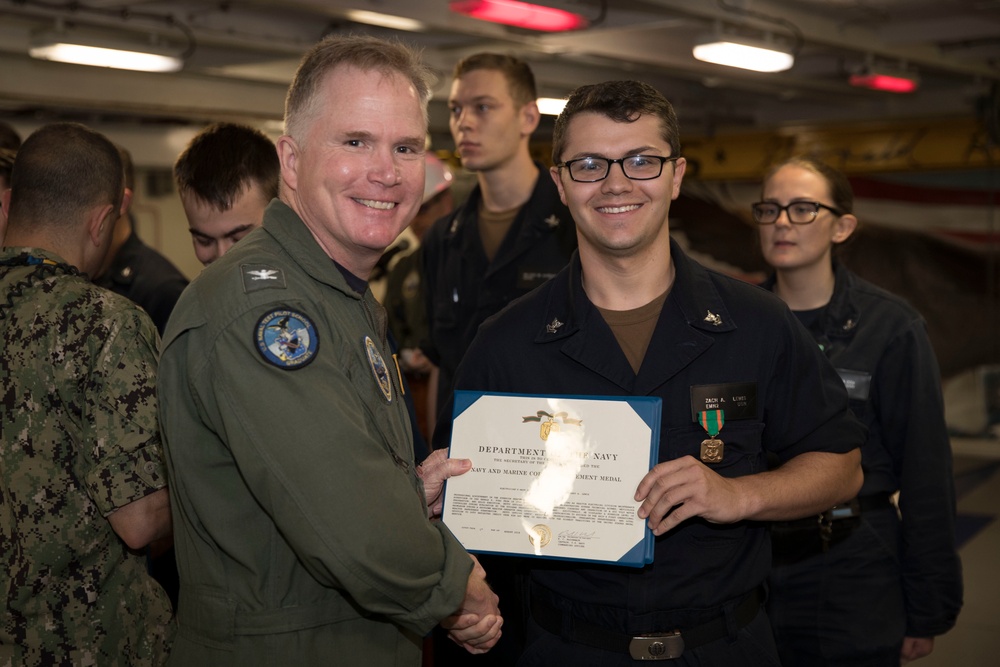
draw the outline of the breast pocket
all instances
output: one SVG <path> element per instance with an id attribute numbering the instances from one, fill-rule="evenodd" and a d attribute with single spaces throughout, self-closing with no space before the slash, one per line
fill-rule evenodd
<path id="1" fill-rule="evenodd" d="M 764 424 L 750 420 L 726 422 L 714 440 L 721 441 L 721 445 L 707 444 L 711 436 L 696 423 L 680 427 L 675 427 L 668 430 L 666 439 L 660 452 L 659 461 L 665 461 L 690 456 L 702 461 L 712 470 L 725 477 L 735 477 L 756 473 L 765 469 L 761 440 Z"/>
<path id="2" fill-rule="evenodd" d="M 697 550 L 701 562 L 708 571 L 725 571 L 731 559 L 737 556 L 747 532 L 747 522 L 739 522 L 732 524 L 715 524 L 700 518 L 686 520 L 674 533 L 675 546 L 683 553 L 686 549 Z M 765 462 L 761 444 L 761 436 L 764 426 L 761 422 L 741 421 L 726 422 L 716 438 L 721 442 L 721 461 L 704 464 L 723 477 L 732 478 L 756 473 L 765 469 Z M 660 462 L 689 456 L 702 461 L 702 443 L 710 437 L 698 424 L 692 424 L 669 429 L 665 441 L 661 443 Z"/>

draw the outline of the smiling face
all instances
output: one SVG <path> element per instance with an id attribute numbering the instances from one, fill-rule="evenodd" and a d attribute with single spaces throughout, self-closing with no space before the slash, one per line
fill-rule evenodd
<path id="1" fill-rule="evenodd" d="M 813 222 L 803 225 L 791 225 L 785 212 L 781 213 L 775 224 L 758 226 L 761 248 L 765 261 L 779 271 L 828 271 L 832 265 L 831 253 L 834 245 L 846 240 L 854 230 L 857 221 L 853 215 L 839 215 L 822 207 Z M 799 165 L 789 164 L 780 168 L 770 176 L 764 184 L 762 200 L 784 206 L 796 201 L 815 202 L 834 207 L 828 182 L 818 173 Z"/>
<path id="2" fill-rule="evenodd" d="M 628 257 L 650 252 L 669 252 L 669 235 L 668 214 L 671 201 L 678 196 L 686 165 L 682 157 L 675 162 L 666 162 L 659 177 L 651 180 L 633 180 L 626 178 L 620 164 L 613 164 L 606 179 L 591 183 L 580 183 L 571 180 L 567 169 L 552 168 L 551 173 L 559 190 L 561 199 L 570 209 L 577 226 L 581 253 L 620 257 Z M 633 122 L 617 122 L 599 113 L 583 112 L 573 117 L 567 125 L 565 147 L 560 157 L 561 162 L 589 156 L 615 159 L 631 155 L 671 156 L 671 146 L 662 137 L 661 121 L 653 115 L 643 115 Z"/>
<path id="3" fill-rule="evenodd" d="M 512 97 L 507 79 L 501 71 L 490 69 L 478 69 L 466 73 L 454 80 L 449 97 L 450 127 L 457 151 L 465 168 L 474 171 L 488 171 L 502 166 L 513 160 L 521 147 L 537 126 L 539 118 L 535 104 L 519 105 Z"/>
<path id="4" fill-rule="evenodd" d="M 282 197 L 297 213 L 329 256 L 357 276 L 366 279 L 380 256 L 412 219 L 420 205 L 424 186 L 424 149 L 426 121 L 419 95 L 410 82 L 400 75 L 361 70 L 351 66 L 340 66 L 327 74 L 318 93 L 317 113 L 304 126 L 300 137 L 283 136 L 277 141 L 284 185 Z"/>

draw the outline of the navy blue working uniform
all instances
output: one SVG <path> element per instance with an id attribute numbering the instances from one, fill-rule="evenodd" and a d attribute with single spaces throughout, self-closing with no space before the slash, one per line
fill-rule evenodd
<path id="1" fill-rule="evenodd" d="M 478 213 L 482 196 L 478 184 L 471 192 L 466 202 L 451 214 L 435 222 L 422 241 L 423 264 L 430 339 L 422 350 L 440 369 L 437 406 L 442 406 L 451 396 L 455 372 L 482 321 L 553 276 L 566 265 L 577 244 L 575 226 L 569 211 L 560 200 L 556 187 L 541 164 L 536 163 L 539 175 L 530 199 L 520 210 L 492 261 L 487 260 L 479 232 Z"/>
<path id="2" fill-rule="evenodd" d="M 188 283 L 184 275 L 168 260 L 155 250 L 144 244 L 134 231 L 120 248 L 107 272 L 94 282 L 123 296 L 144 309 L 150 316 L 162 336 L 174 306 Z"/>
<path id="3" fill-rule="evenodd" d="M 862 445 L 865 429 L 849 412 L 847 395 L 838 376 L 785 305 L 764 290 L 713 272 L 688 259 L 676 243 L 670 242 L 676 274 L 638 374 L 634 373 L 613 333 L 583 290 L 579 255 L 554 279 L 485 323 L 458 371 L 456 389 L 552 394 L 635 396 L 659 396 L 664 400 L 659 458 L 664 461 L 698 453 L 706 434 L 694 416 L 706 408 L 702 396 L 744 397 L 741 406 L 729 401 L 720 438 L 724 443 L 723 460 L 710 466 L 725 478 L 765 471 L 769 455 L 782 462 L 809 451 L 845 453 Z M 670 665 L 778 665 L 767 616 L 759 612 L 762 586 L 771 564 L 769 532 L 765 522 L 744 521 L 722 526 L 694 517 L 657 539 L 653 563 L 641 569 L 531 559 L 529 641 L 518 665 L 632 665 L 630 638 L 645 633 L 680 630 L 685 642 L 684 653 Z"/>
<path id="4" fill-rule="evenodd" d="M 817 518 L 775 524 L 775 569 L 771 579 L 772 594 L 768 606 L 785 666 L 851 664 L 857 655 L 879 656 L 877 665 L 898 665 L 903 637 L 935 637 L 953 628 L 962 604 L 961 568 L 954 540 L 955 500 L 950 446 L 943 413 L 939 369 L 921 315 L 901 299 L 863 280 L 837 263 L 834 294 L 825 309 L 800 313 L 815 339 L 840 374 L 848 390 L 851 408 L 869 429 L 862 451 L 863 485 L 855 506 L 831 514 L 823 535 Z M 888 498 L 899 490 L 899 514 Z M 773 289 L 773 278 L 763 286 Z"/>

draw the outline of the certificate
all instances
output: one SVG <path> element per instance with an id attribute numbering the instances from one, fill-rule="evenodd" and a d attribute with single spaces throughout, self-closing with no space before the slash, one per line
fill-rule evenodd
<path id="1" fill-rule="evenodd" d="M 657 460 L 660 429 L 661 399 L 656 397 L 603 397 L 547 396 L 456 391 L 450 457 L 471 459 L 474 467 L 467 473 L 447 480 L 442 520 L 469 551 L 591 561 L 640 567 L 652 561 L 653 535 L 639 515 L 634 495 L 639 482 Z"/>

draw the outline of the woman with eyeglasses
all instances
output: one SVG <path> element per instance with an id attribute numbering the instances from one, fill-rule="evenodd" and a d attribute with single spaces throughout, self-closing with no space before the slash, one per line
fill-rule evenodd
<path id="1" fill-rule="evenodd" d="M 858 227 L 850 184 L 843 174 L 816 159 L 797 157 L 772 168 L 764 180 L 761 201 L 752 206 L 763 256 L 775 273 L 763 284 L 786 302 L 842 376 L 855 413 L 870 430 L 861 454 L 865 482 L 856 500 L 802 520 L 772 524 L 773 569 L 767 606 L 784 667 L 838 665 L 896 667 L 931 653 L 935 637 L 953 628 L 962 603 L 962 578 L 954 538 L 955 503 L 949 440 L 944 420 L 939 369 L 921 315 L 900 298 L 858 277 L 833 258 L 836 247 L 848 240 Z"/>

